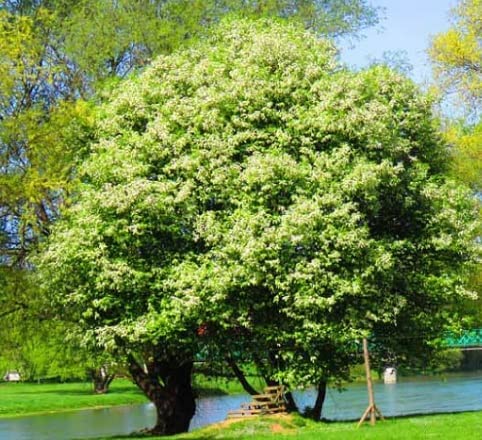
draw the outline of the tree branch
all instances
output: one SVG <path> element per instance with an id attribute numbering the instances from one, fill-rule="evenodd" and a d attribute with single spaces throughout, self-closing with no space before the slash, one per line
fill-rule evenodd
<path id="1" fill-rule="evenodd" d="M 245 375 L 241 369 L 238 366 L 231 356 L 230 355 L 226 357 L 226 360 L 229 366 L 232 370 L 236 377 L 239 381 L 243 387 L 244 390 L 251 395 L 261 394 L 258 391 L 252 387 L 247 380 Z"/>

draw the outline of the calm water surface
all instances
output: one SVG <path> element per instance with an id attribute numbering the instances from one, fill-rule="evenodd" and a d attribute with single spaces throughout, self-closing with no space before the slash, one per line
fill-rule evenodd
<path id="1" fill-rule="evenodd" d="M 155 416 L 154 407 L 150 404 L 118 407 L 14 418 L 10 419 L 0 419 L 0 440 L 67 440 L 127 434 L 154 424 Z M 377 405 L 385 416 L 425 413 L 476 410 L 482 410 L 482 373 L 444 379 L 429 379 L 405 380 L 393 385 L 375 384 L 375 397 Z M 325 418 L 336 420 L 345 420 L 358 419 L 366 408 L 368 403 L 365 384 L 350 385 L 343 393 L 329 388 L 327 395 L 323 414 Z M 197 412 L 191 424 L 193 429 L 223 420 L 229 410 L 240 408 L 240 404 L 250 400 L 248 395 L 237 395 L 233 396 L 220 396 L 198 399 Z M 300 408 L 313 404 L 315 397 L 314 389 L 295 393 Z"/>

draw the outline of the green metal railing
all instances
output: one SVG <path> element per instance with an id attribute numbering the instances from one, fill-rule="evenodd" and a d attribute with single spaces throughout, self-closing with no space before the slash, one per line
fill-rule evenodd
<path id="1" fill-rule="evenodd" d="M 482 329 L 472 329 L 464 331 L 460 334 L 450 333 L 445 336 L 445 342 L 448 347 L 453 348 L 461 348 L 478 347 L 482 347 Z"/>

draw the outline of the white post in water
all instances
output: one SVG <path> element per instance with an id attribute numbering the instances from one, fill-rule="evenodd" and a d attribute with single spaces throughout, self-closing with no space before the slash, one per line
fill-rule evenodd
<path id="1" fill-rule="evenodd" d="M 397 372 L 395 368 L 393 367 L 388 367 L 386 368 L 385 368 L 383 376 L 385 385 L 386 384 L 396 384 L 397 382 Z"/>

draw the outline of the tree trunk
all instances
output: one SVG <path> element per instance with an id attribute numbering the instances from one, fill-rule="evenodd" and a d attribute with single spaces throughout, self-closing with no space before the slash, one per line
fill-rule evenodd
<path id="1" fill-rule="evenodd" d="M 314 407 L 313 408 L 309 415 L 309 417 L 318 422 L 321 418 L 322 410 L 326 395 L 326 391 L 327 385 L 326 381 L 320 381 L 317 388 L 317 396 Z"/>
<path id="2" fill-rule="evenodd" d="M 95 370 L 94 368 L 90 370 L 90 373 L 93 384 L 94 389 L 94 393 L 99 394 L 106 394 L 108 391 L 110 383 L 114 380 L 116 374 L 109 374 L 107 368 L 108 367 L 103 366 Z"/>
<path id="3" fill-rule="evenodd" d="M 286 402 L 286 410 L 289 412 L 299 412 L 297 405 L 291 392 L 292 391 L 289 391 L 284 394 Z"/>
<path id="4" fill-rule="evenodd" d="M 243 387 L 244 390 L 251 395 L 255 395 L 260 394 L 257 390 L 252 387 L 247 380 L 243 372 L 232 358 L 232 357 L 228 356 L 227 355 L 226 360 L 229 366 L 232 370 L 236 377 Z"/>
<path id="5" fill-rule="evenodd" d="M 159 361 L 148 363 L 146 371 L 135 361 L 133 357 L 129 357 L 129 369 L 135 382 L 155 405 L 157 418 L 156 425 L 150 430 L 155 435 L 172 435 L 188 431 L 191 420 L 195 412 L 195 396 L 191 384 L 193 361 L 181 363 Z"/>

